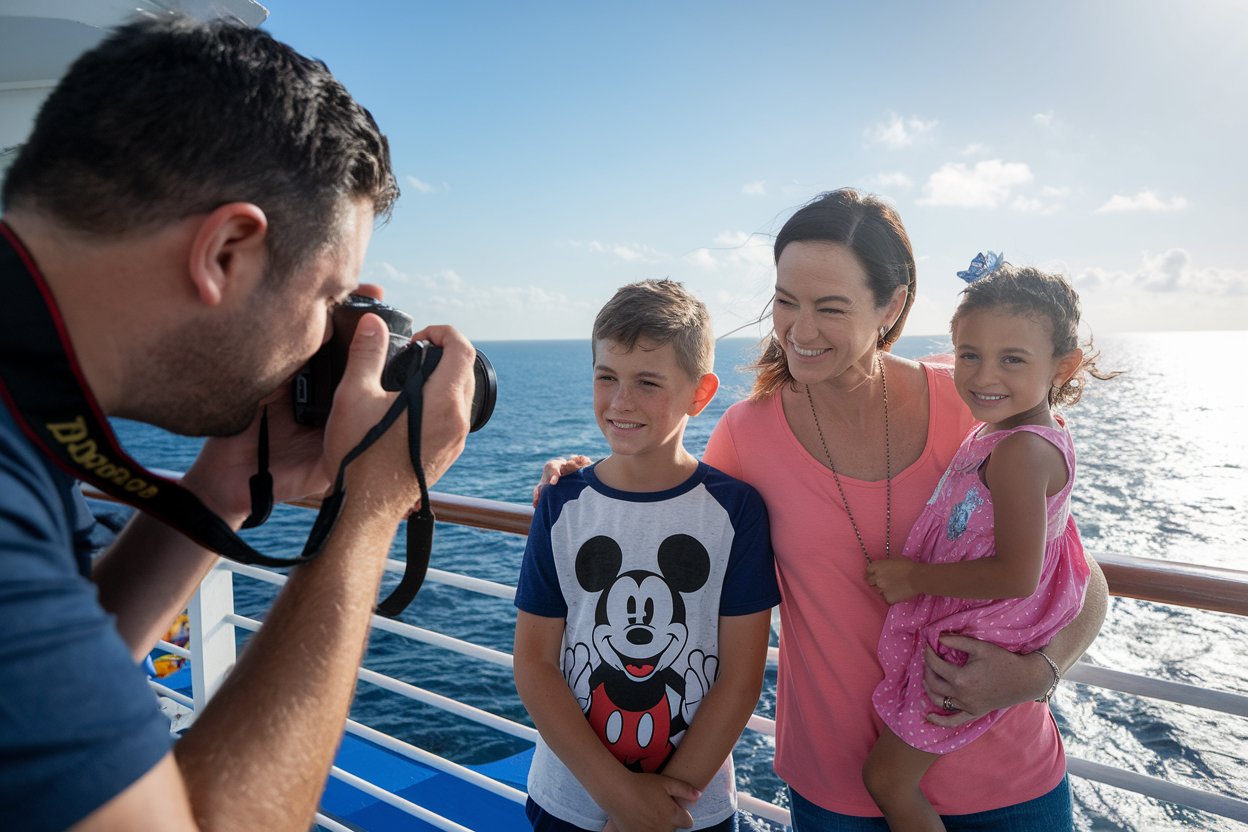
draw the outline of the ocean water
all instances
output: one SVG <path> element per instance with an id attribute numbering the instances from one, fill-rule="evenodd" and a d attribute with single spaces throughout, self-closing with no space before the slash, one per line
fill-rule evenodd
<path id="1" fill-rule="evenodd" d="M 1239 358 L 1248 350 L 1248 332 L 1119 334 L 1098 339 L 1103 368 L 1128 371 L 1114 381 L 1091 384 L 1082 402 L 1067 412 L 1081 465 L 1074 497 L 1076 515 L 1088 549 L 1244 569 L 1248 550 L 1248 394 Z M 608 450 L 592 419 L 591 362 L 588 341 L 480 342 L 499 375 L 499 401 L 492 421 L 469 438 L 467 450 L 435 490 L 527 504 L 543 459 L 579 451 L 598 459 Z M 1064 684 L 1053 705 L 1070 754 L 1167 779 L 1240 796 L 1248 793 L 1248 720 Z M 1101 635 L 1086 657 L 1095 664 L 1221 690 L 1248 694 L 1248 619 L 1114 598 Z M 372 669 L 528 724 L 508 671 L 379 632 L 372 636 L 365 664 Z M 361 683 L 352 716 L 421 747 L 465 763 L 484 762 L 524 750 L 527 744 Z M 1244 827 L 1203 813 L 1161 804 L 1131 793 L 1074 778 L 1077 825 L 1080 830 L 1165 829 L 1217 830 Z M 510 652 L 515 613 L 510 603 L 428 583 L 402 620 Z M 514 585 L 524 545 L 522 537 L 439 524 L 432 565 Z M 699 454 L 720 414 L 749 389 L 750 375 L 739 370 L 754 355 L 753 341 L 729 340 L 721 343 L 716 356 L 722 391 L 705 413 L 690 422 L 685 444 Z M 124 445 L 147 466 L 185 470 L 200 443 L 125 421 L 116 426 Z M 784 802 L 783 785 L 770 769 L 771 739 L 747 730 L 736 753 L 741 788 L 766 799 Z M 312 520 L 311 512 L 280 506 L 268 524 L 248 536 L 264 552 L 294 552 L 301 546 Z M 236 605 L 241 613 L 262 618 L 273 590 L 237 577 Z M 944 338 L 907 337 L 898 344 L 898 353 L 915 357 L 948 349 Z M 760 710 L 774 717 L 775 672 L 768 672 Z"/>

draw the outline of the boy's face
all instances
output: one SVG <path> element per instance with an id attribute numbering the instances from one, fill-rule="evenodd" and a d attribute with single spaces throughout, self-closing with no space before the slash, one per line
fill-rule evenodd
<path id="1" fill-rule="evenodd" d="M 614 455 L 663 459 L 676 454 L 680 447 L 687 418 L 700 412 L 710 400 L 717 388 L 713 373 L 694 380 L 679 365 L 675 351 L 671 344 L 657 345 L 643 337 L 629 350 L 609 339 L 597 340 L 594 346 L 594 409 L 599 428 L 608 441 Z"/>

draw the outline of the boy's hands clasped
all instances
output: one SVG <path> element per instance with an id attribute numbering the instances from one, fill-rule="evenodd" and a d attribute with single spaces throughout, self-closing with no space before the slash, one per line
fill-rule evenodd
<path id="1" fill-rule="evenodd" d="M 610 815 L 603 832 L 671 832 L 692 827 L 693 821 L 688 809 L 701 796 L 701 792 L 682 781 L 660 774 L 630 772 L 619 785 L 619 792 L 609 805 L 602 806 Z"/>

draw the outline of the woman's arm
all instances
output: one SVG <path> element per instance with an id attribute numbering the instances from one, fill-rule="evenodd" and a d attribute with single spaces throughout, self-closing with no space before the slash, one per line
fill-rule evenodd
<path id="1" fill-rule="evenodd" d="M 763 683 L 770 626 L 770 609 L 756 613 L 737 616 L 721 616 L 719 620 L 720 665 L 718 678 L 699 707 L 683 740 L 662 771 L 666 774 L 704 790 L 730 753 L 757 704 Z"/>
<path id="2" fill-rule="evenodd" d="M 989 711 L 1039 699 L 1049 690 L 1053 682 L 1053 672 L 1044 658 L 1036 653 L 1019 655 L 987 642 L 956 635 L 943 635 L 940 643 L 968 653 L 967 663 L 961 667 L 945 661 L 929 647 L 925 654 L 926 667 L 924 681 L 930 700 L 939 706 L 947 695 L 961 712 L 950 715 L 928 714 L 928 722 L 955 727 Z M 1108 587 L 1100 568 L 1089 555 L 1086 560 L 1091 571 L 1083 608 L 1078 616 L 1054 637 L 1043 650 L 1064 673 L 1075 664 L 1096 638 L 1103 623 L 1107 608 Z"/>

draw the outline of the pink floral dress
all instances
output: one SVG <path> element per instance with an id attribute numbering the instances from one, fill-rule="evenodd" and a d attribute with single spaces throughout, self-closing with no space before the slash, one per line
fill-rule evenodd
<path id="1" fill-rule="evenodd" d="M 1020 654 L 1044 647 L 1081 609 L 1090 572 L 1070 508 L 1070 495 L 1075 479 L 1075 454 L 1068 430 L 1028 425 L 980 436 L 981 424 L 970 431 L 913 527 L 904 548 L 904 556 L 920 562 L 949 563 L 992 556 L 995 552 L 992 496 L 978 474 L 997 443 L 1020 430 L 1035 433 L 1062 451 L 1070 475 L 1064 489 L 1047 499 L 1047 529 L 1043 567 L 1037 590 L 1027 598 L 986 600 L 920 595 L 890 607 L 878 645 L 878 657 L 885 675 L 873 693 L 874 708 L 887 725 L 910 746 L 941 755 L 955 750 L 981 736 L 1005 711 L 999 709 L 954 729 L 934 725 L 924 720 L 928 712 L 943 713 L 930 702 L 924 690 L 924 647 L 929 645 L 945 659 L 958 664 L 966 663 L 966 653 L 939 645 L 938 636 L 949 632 L 988 641 Z"/>

